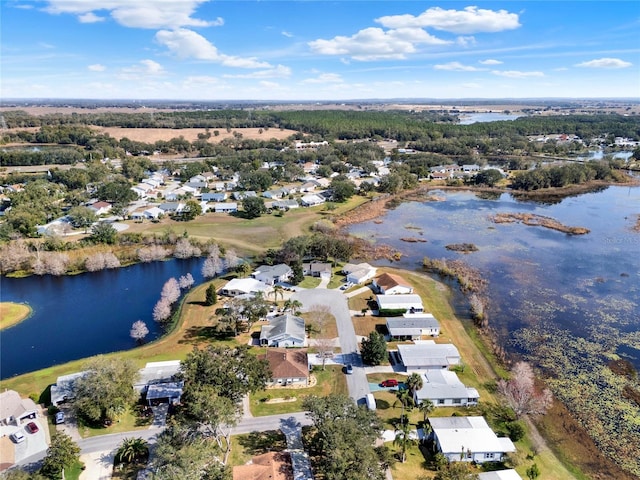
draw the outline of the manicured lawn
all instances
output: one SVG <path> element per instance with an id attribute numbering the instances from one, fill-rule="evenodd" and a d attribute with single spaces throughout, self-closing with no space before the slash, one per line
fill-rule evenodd
<path id="1" fill-rule="evenodd" d="M 297 285 L 302 288 L 309 289 L 315 288 L 320 284 L 321 280 L 321 279 L 317 277 L 305 276 L 303 281 L 302 281 Z"/>
<path id="2" fill-rule="evenodd" d="M 8 328 L 21 322 L 29 317 L 32 311 L 31 307 L 25 304 L 22 304 L 10 302 L 2 302 L 0 305 L 0 330 Z"/>
<path id="3" fill-rule="evenodd" d="M 297 412 L 302 410 L 302 403 L 305 397 L 309 395 L 326 396 L 331 393 L 335 393 L 348 394 L 346 380 L 342 371 L 342 367 L 332 365 L 326 367 L 325 372 L 318 368 L 314 368 L 313 374 L 317 379 L 317 386 L 306 388 L 270 388 L 264 391 L 258 392 L 250 396 L 250 405 L 251 411 L 254 416 L 262 416 L 287 413 Z M 287 397 L 296 397 L 295 401 L 279 403 L 266 403 L 266 399 L 271 399 L 286 398 Z"/>
<path id="4" fill-rule="evenodd" d="M 129 408 L 118 420 L 113 422 L 109 427 L 94 427 L 80 423 L 79 423 L 78 427 L 80 434 L 84 437 L 90 437 L 100 435 L 118 433 L 136 430 L 143 430 L 148 429 L 152 422 L 152 418 L 144 418 L 137 415 Z"/>
<path id="5" fill-rule="evenodd" d="M 82 467 L 84 466 L 82 462 L 76 462 L 71 466 L 65 469 L 64 470 L 64 476 L 65 480 L 78 480 L 82 472 Z"/>
<path id="6" fill-rule="evenodd" d="M 356 335 L 368 336 L 371 331 L 377 331 L 381 333 L 386 331 L 385 320 L 386 319 L 382 317 L 366 316 L 355 315 L 352 319 Z"/>

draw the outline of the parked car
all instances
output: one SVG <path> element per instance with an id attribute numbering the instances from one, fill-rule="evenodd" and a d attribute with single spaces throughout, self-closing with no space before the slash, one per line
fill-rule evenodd
<path id="1" fill-rule="evenodd" d="M 353 366 L 351 364 L 347 364 L 346 367 L 345 372 L 346 370 L 346 374 L 352 374 L 353 372 Z"/>
<path id="2" fill-rule="evenodd" d="M 397 387 L 398 385 L 398 381 L 395 379 L 389 379 L 382 381 L 380 385 L 383 387 Z"/>
<path id="3" fill-rule="evenodd" d="M 34 422 L 29 422 L 26 426 L 27 431 L 32 434 L 36 433 L 40 430 L 39 429 L 38 425 Z"/>
<path id="4" fill-rule="evenodd" d="M 55 414 L 55 424 L 61 424 L 65 422 L 65 419 L 64 412 L 60 411 Z"/>
<path id="5" fill-rule="evenodd" d="M 16 443 L 20 443 L 24 441 L 25 441 L 25 436 L 22 430 L 18 430 L 16 431 L 10 435 L 10 438 Z"/>

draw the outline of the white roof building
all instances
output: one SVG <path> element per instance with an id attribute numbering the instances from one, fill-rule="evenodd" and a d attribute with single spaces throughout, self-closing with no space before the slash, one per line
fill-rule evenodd
<path id="1" fill-rule="evenodd" d="M 386 324 L 390 337 L 394 339 L 403 339 L 420 340 L 422 336 L 439 336 L 440 330 L 440 325 L 436 318 L 431 313 L 406 313 L 401 317 L 392 317 L 386 319 Z"/>
<path id="2" fill-rule="evenodd" d="M 479 393 L 475 388 L 467 387 L 459 380 L 456 373 L 452 371 L 440 369 L 427 370 L 423 375 L 423 385 L 421 389 L 415 392 L 414 397 L 415 402 L 419 404 L 426 400 L 430 400 L 435 407 L 444 406 L 466 406 L 477 405 L 479 398 Z"/>
<path id="3" fill-rule="evenodd" d="M 522 480 L 522 477 L 513 469 L 509 469 L 507 470 L 503 470 L 478 473 L 479 480 Z"/>
<path id="4" fill-rule="evenodd" d="M 253 278 L 236 278 L 231 280 L 224 285 L 220 291 L 221 294 L 229 296 L 235 296 L 247 294 L 255 294 L 259 292 L 265 292 L 269 287 L 264 283 Z"/>
<path id="5" fill-rule="evenodd" d="M 420 295 L 415 294 L 398 294 L 394 295 L 377 295 L 376 298 L 380 311 L 400 311 L 404 310 L 404 312 L 412 313 L 423 312 L 424 309 Z"/>
<path id="6" fill-rule="evenodd" d="M 437 344 L 432 340 L 426 340 L 422 341 L 417 341 L 413 344 L 402 344 L 398 345 L 398 353 L 403 364 L 407 370 L 446 369 L 451 366 L 460 364 L 460 355 L 456 347 L 452 344 Z"/>
<path id="7" fill-rule="evenodd" d="M 515 447 L 512 441 L 506 437 L 498 437 L 488 425 L 485 419 L 479 416 L 472 416 L 468 417 L 428 417 L 429 422 L 432 428 L 432 434 L 438 450 L 444 454 L 449 461 L 474 461 L 478 463 L 501 461 L 506 453 L 515 452 Z"/>

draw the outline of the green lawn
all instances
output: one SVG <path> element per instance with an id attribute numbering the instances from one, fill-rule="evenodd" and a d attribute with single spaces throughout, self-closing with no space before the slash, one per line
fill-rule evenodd
<path id="1" fill-rule="evenodd" d="M 302 403 L 305 397 L 309 395 L 326 396 L 331 393 L 339 393 L 347 395 L 348 393 L 345 377 L 340 366 L 332 365 L 326 367 L 325 371 L 315 367 L 312 373 L 317 379 L 317 385 L 309 388 L 270 388 L 266 390 L 258 392 L 250 396 L 250 405 L 251 411 L 254 416 L 262 416 L 297 412 L 302 410 Z M 295 401 L 279 403 L 267 403 L 266 400 L 269 399 L 287 398 L 296 397 Z"/>
<path id="2" fill-rule="evenodd" d="M 252 457 L 258 455 L 272 451 L 281 451 L 287 448 L 285 435 L 278 431 L 268 431 L 266 432 L 254 432 L 247 434 L 231 436 L 231 443 L 232 447 L 228 464 L 232 466 L 244 465 L 250 461 Z"/>
<path id="3" fill-rule="evenodd" d="M 69 467 L 64 470 L 64 480 L 78 480 L 83 470 L 84 464 L 79 461 Z"/>
<path id="4" fill-rule="evenodd" d="M 87 425 L 79 422 L 78 428 L 82 437 L 89 437 L 101 435 L 148 429 L 152 422 L 152 417 L 145 418 L 135 414 L 132 409 L 128 409 L 118 420 L 113 422 L 111 426 L 105 427 Z"/>

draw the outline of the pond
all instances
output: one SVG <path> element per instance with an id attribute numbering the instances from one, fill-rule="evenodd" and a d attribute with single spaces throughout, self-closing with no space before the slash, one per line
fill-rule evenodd
<path id="1" fill-rule="evenodd" d="M 468 113 L 460 114 L 459 117 L 460 121 L 459 122 L 460 125 L 469 125 L 475 123 L 480 123 L 498 121 L 507 121 L 514 120 L 523 116 L 524 115 L 506 113 L 490 112 L 484 113 Z"/>
<path id="2" fill-rule="evenodd" d="M 581 337 L 587 337 L 597 330 L 611 332 L 610 341 L 618 344 L 618 352 L 640 368 L 640 358 L 635 337 L 640 326 L 640 233 L 631 230 L 640 212 L 640 187 L 610 187 L 602 191 L 568 198 L 554 205 L 518 201 L 504 193 L 496 199 L 483 199 L 470 192 L 437 191 L 432 194 L 442 197 L 444 201 L 405 202 L 378 220 L 350 226 L 349 233 L 378 243 L 390 245 L 403 253 L 402 259 L 392 264 L 402 268 L 419 269 L 425 256 L 432 258 L 457 258 L 480 270 L 489 283 L 488 294 L 491 326 L 496 329 L 504 345 L 512 351 L 518 351 L 510 342 L 512 331 L 547 322 Z M 522 212 L 553 217 L 565 225 L 586 227 L 592 231 L 586 235 L 572 236 L 553 230 L 519 224 L 494 224 L 488 217 L 502 212 Z M 465 242 L 475 244 L 479 250 L 465 255 L 447 250 L 445 245 Z M 427 242 L 408 243 L 400 238 L 414 237 Z"/>
<path id="3" fill-rule="evenodd" d="M 160 297 L 161 288 L 169 278 L 177 278 L 188 273 L 192 273 L 196 285 L 202 282 L 201 267 L 203 259 L 173 260 L 161 262 L 143 263 L 117 269 L 71 276 L 56 277 L 50 276 L 32 276 L 24 278 L 1 278 L 1 300 L 28 303 L 33 309 L 32 317 L 15 326 L 3 331 L 0 335 L 0 378 L 5 378 L 93 355 L 134 348 L 136 343 L 129 335 L 131 325 L 138 320 L 144 321 L 150 331 L 145 340 L 152 341 L 164 333 L 161 326 L 152 319 L 153 307 Z"/>

